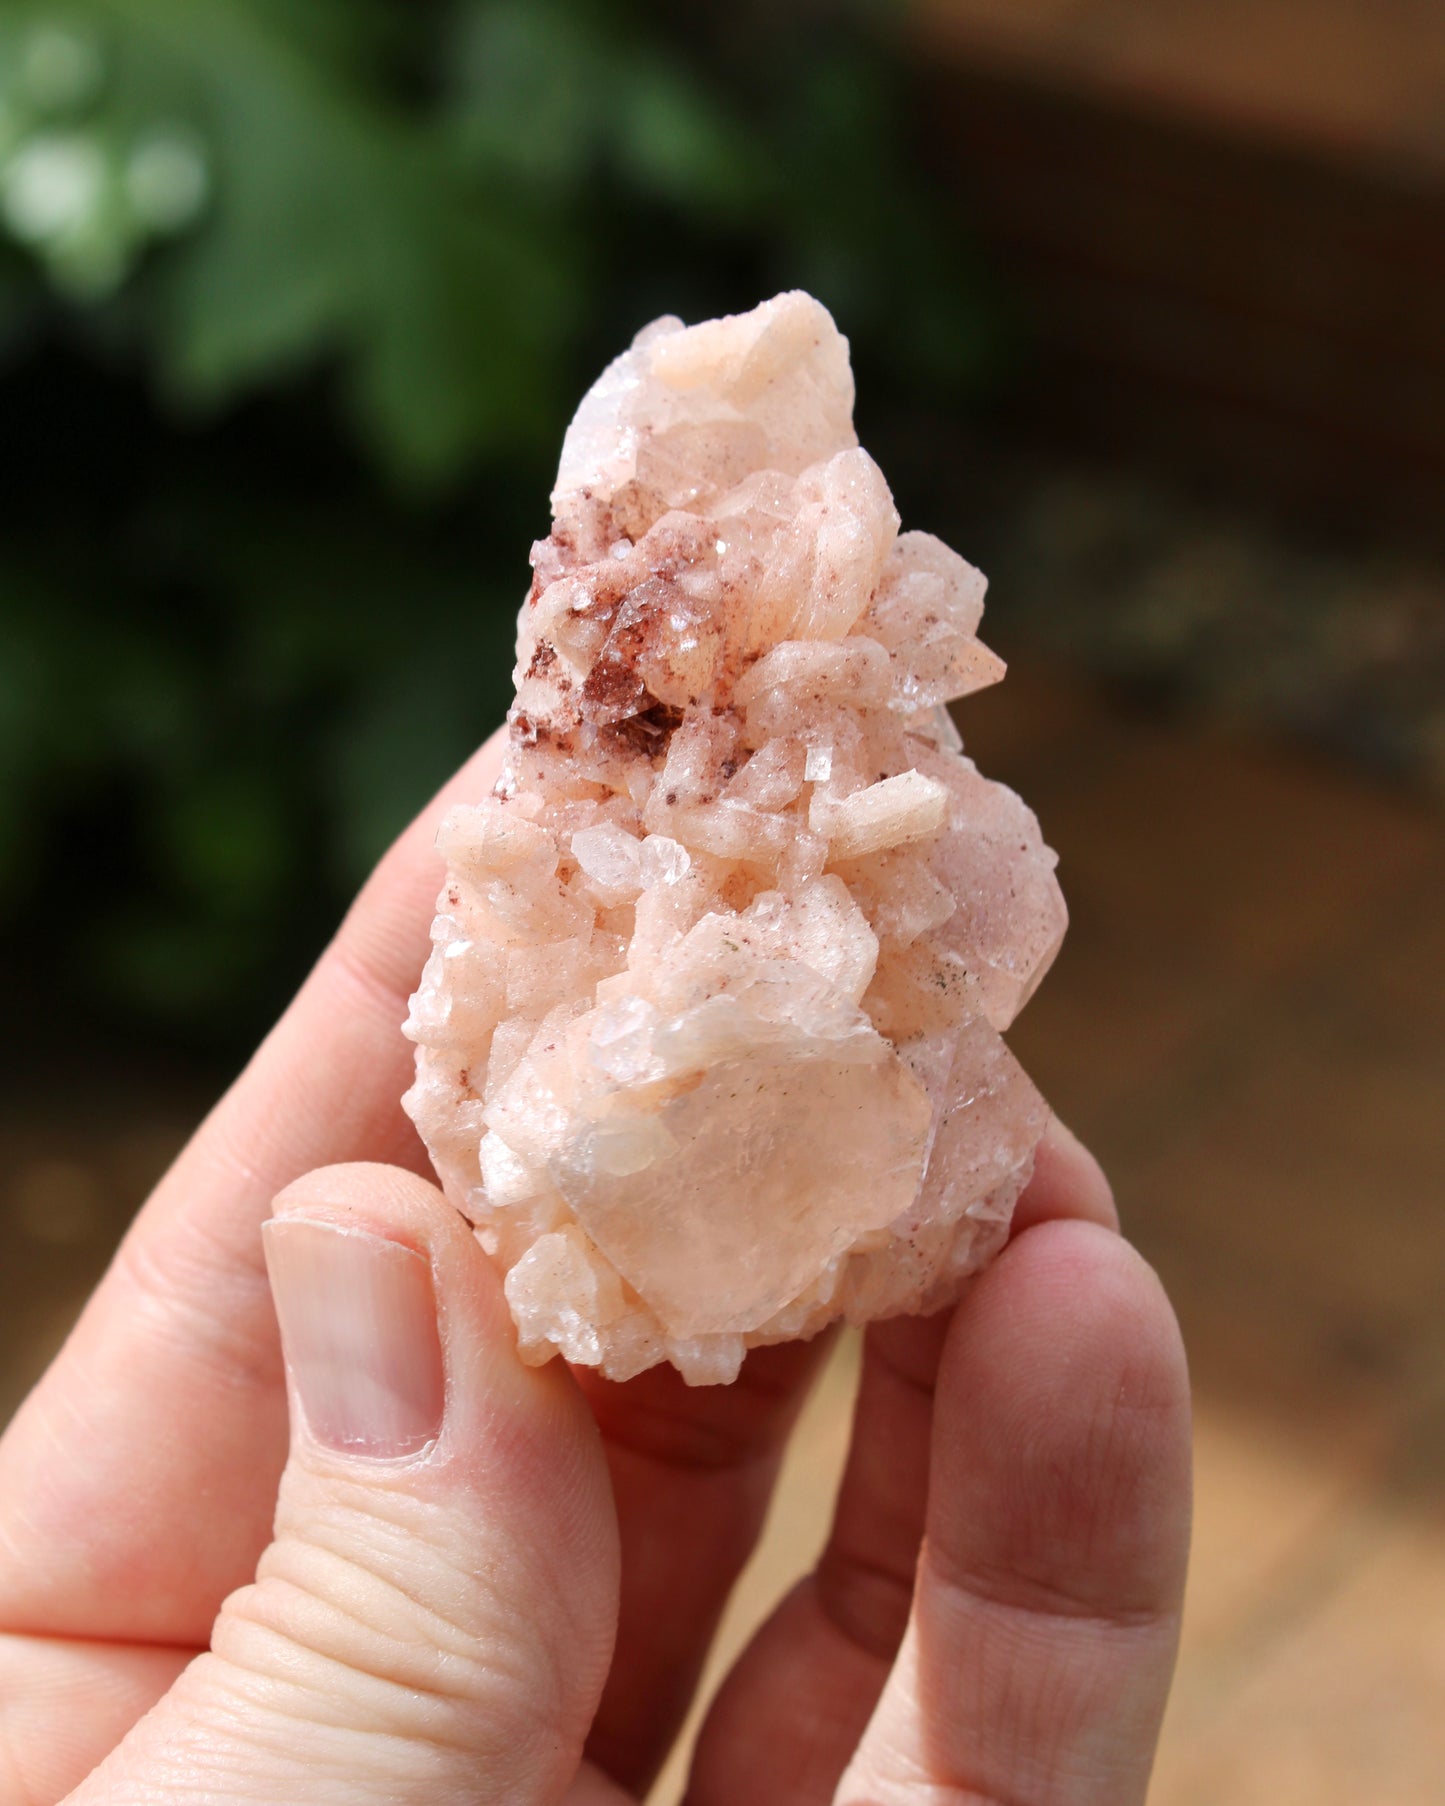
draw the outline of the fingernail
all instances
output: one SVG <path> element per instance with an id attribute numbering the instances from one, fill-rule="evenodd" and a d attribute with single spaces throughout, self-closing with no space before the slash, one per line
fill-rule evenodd
<path id="1" fill-rule="evenodd" d="M 444 1371 L 429 1262 L 414 1250 L 369 1232 L 317 1220 L 293 1217 L 270 1220 L 264 1227 L 264 1245 L 286 1360 L 311 1436 L 330 1450 L 371 1458 L 396 1458 L 418 1452 L 439 1434 L 444 1405 Z"/>

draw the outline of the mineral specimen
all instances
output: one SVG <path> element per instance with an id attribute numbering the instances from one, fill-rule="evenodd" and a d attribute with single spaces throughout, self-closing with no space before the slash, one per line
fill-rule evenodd
<path id="1" fill-rule="evenodd" d="M 693 1384 L 731 1380 L 748 1346 L 809 1335 L 839 1316 L 855 1321 L 938 1308 L 1002 1244 L 1048 1111 L 1000 1036 L 1050 964 L 1067 916 L 1035 818 L 1015 794 L 976 772 L 942 704 L 1000 679 L 1003 664 L 976 639 L 985 580 L 935 537 L 899 530 L 887 482 L 854 435 L 848 345 L 817 301 L 789 292 L 744 315 L 687 328 L 671 317 L 649 325 L 584 398 L 562 448 L 551 536 L 533 549 L 534 578 L 520 617 L 508 756 L 493 797 L 449 814 L 438 842 L 449 872 L 406 1030 L 418 1045 L 416 1082 L 405 1098 L 446 1188 L 502 1269 L 524 1360 L 558 1353 L 620 1379 L 667 1359 Z"/>

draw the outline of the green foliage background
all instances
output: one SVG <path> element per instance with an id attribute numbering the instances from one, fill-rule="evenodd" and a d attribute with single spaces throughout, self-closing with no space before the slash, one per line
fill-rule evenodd
<path id="1" fill-rule="evenodd" d="M 986 362 L 991 341 L 974 274 L 907 146 L 907 92 L 885 7 L 740 6 L 690 11 L 597 0 L 4 0 L 0 13 L 0 935 L 13 1008 L 108 1008 L 200 1048 L 238 1050 L 277 1006 L 385 840 L 505 709 L 513 618 L 566 416 L 595 370 L 658 312 L 697 318 L 800 284 L 821 295 L 853 339 L 867 394 L 967 389 Z"/>

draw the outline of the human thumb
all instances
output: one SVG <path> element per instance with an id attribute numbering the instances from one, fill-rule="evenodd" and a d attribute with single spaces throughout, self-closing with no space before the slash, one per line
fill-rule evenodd
<path id="1" fill-rule="evenodd" d="M 562 1364 L 532 1371 L 519 1364 L 499 1281 L 466 1226 L 434 1188 L 396 1168 L 356 1165 L 315 1171 L 280 1194 L 264 1235 L 288 1371 L 292 1434 L 271 1543 L 252 1582 L 224 1602 L 207 1651 L 70 1799 L 77 1806 L 244 1802 L 530 1806 L 559 1800 L 572 1780 L 610 1658 L 617 1606 L 617 1532 L 600 1444 L 589 1413 Z"/>

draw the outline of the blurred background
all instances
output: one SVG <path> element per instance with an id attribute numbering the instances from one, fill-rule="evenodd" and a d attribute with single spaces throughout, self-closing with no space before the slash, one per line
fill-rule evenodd
<path id="1" fill-rule="evenodd" d="M 0 981 L 8 1010 L 0 1066 L 0 1419 L 47 1360 L 145 1190 L 294 987 L 377 852 L 506 708 L 511 630 L 566 420 L 590 378 L 648 318 L 739 310 L 787 285 L 816 292 L 854 343 L 860 434 L 892 479 L 905 522 L 947 537 L 991 575 L 988 636 L 1013 663 L 1009 682 L 959 713 L 970 752 L 1029 797 L 1058 849 L 1075 924 L 1058 966 L 1012 1039 L 1054 1104 L 1110 1166 L 1129 1226 L 1176 1296 L 1200 1388 L 1199 1521 L 1184 1657 L 1153 1798 L 1161 1806 L 1414 1806 L 1445 1799 L 1445 528 L 1445 15 L 1437 0 L 811 0 L 669 9 L 635 0 L 0 0 Z M 846 1427 L 847 1352 L 811 1407 L 777 1514 L 724 1637 L 732 1642 L 817 1546 Z"/>

